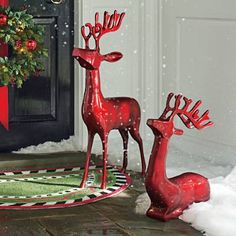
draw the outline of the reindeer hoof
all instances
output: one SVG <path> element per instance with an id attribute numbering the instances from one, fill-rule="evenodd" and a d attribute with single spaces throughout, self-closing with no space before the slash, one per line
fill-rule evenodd
<path id="1" fill-rule="evenodd" d="M 100 187 L 102 189 L 106 189 L 106 184 L 104 183 L 102 183 Z"/>
<path id="2" fill-rule="evenodd" d="M 163 213 L 160 212 L 160 209 L 156 208 L 158 207 L 150 206 L 151 207 L 147 210 L 146 215 L 151 218 L 159 219 L 160 220 L 164 220 L 162 216 L 163 216 Z"/>
<path id="3" fill-rule="evenodd" d="M 146 213 L 147 216 L 153 218 L 163 221 L 168 221 L 172 219 L 178 218 L 183 212 L 183 210 L 182 208 L 178 208 L 175 210 L 167 214 L 168 210 L 167 208 L 160 208 L 152 206 L 150 206 Z"/>
<path id="4" fill-rule="evenodd" d="M 81 189 L 85 188 L 85 183 L 82 182 L 80 185 L 80 188 L 83 188 Z"/>

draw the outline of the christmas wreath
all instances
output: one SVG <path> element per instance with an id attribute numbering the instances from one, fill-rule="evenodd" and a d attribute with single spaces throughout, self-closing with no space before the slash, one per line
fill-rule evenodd
<path id="1" fill-rule="evenodd" d="M 0 57 L 0 86 L 7 85 L 15 85 L 19 88 L 30 75 L 35 75 L 43 70 L 42 58 L 48 56 L 48 50 L 43 46 L 43 42 L 44 26 L 36 25 L 33 19 L 33 15 L 27 14 L 26 10 L 20 11 L 15 11 L 10 8 L 0 8 L 0 39 L 5 43 L 9 45 L 9 57 Z"/>

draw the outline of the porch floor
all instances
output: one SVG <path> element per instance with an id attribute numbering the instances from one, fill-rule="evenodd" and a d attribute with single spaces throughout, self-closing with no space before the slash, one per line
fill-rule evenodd
<path id="1" fill-rule="evenodd" d="M 29 210 L 22 211 L 22 210 L 0 210 L 0 236 L 52 236 L 92 235 L 96 236 L 103 235 L 113 236 L 124 235 L 150 236 L 154 235 L 167 236 L 200 236 L 202 234 L 180 220 L 173 220 L 166 223 L 151 219 L 142 215 L 138 215 L 134 213 L 135 201 L 138 195 L 144 191 L 143 181 L 138 173 L 131 172 L 133 183 L 126 191 L 114 197 L 82 206 L 61 209 Z M 83 165 L 85 158 L 85 153 L 61 153 L 57 154 L 26 155 L 12 154 L 0 154 L 0 170 L 27 169 L 31 168 L 36 169 L 48 167 L 48 168 Z M 92 160 L 98 165 L 100 161 L 99 158 L 93 156 Z"/>

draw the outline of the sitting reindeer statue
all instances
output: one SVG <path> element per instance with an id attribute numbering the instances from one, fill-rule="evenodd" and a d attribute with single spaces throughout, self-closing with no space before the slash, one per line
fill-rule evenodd
<path id="1" fill-rule="evenodd" d="M 177 114 L 187 128 L 193 128 L 202 129 L 213 125 L 213 122 L 209 121 L 209 116 L 208 118 L 209 111 L 206 111 L 200 118 L 198 108 L 202 102 L 200 101 L 196 102 L 192 108 L 189 107 L 193 100 L 183 97 L 184 105 L 181 106 L 182 95 L 175 96 L 175 103 L 171 107 L 170 102 L 174 94 L 170 93 L 167 98 L 166 107 L 159 119 L 149 119 L 146 124 L 151 128 L 155 136 L 154 143 L 149 162 L 145 183 L 146 189 L 151 201 L 151 205 L 146 212 L 147 216 L 165 221 L 175 218 L 182 214 L 183 210 L 187 208 L 191 203 L 196 202 L 206 201 L 209 199 L 210 191 L 208 180 L 204 177 L 195 173 L 185 173 L 175 177 L 168 179 L 166 175 L 166 159 L 169 140 L 173 134 L 179 135 L 183 135 L 183 130 L 174 127 L 174 118 Z"/>
<path id="2" fill-rule="evenodd" d="M 80 29 L 85 42 L 85 49 L 78 48 L 74 48 L 73 55 L 78 61 L 82 67 L 86 69 L 86 85 L 82 107 L 82 116 L 88 130 L 88 144 L 87 149 L 85 169 L 82 181 L 80 187 L 84 189 L 88 173 L 89 165 L 92 145 L 95 134 L 98 134 L 101 138 L 103 150 L 103 174 L 101 186 L 102 189 L 106 188 L 106 175 L 107 153 L 108 134 L 113 129 L 118 129 L 123 140 L 124 153 L 123 158 L 123 166 L 122 170 L 126 172 L 127 162 L 128 130 L 134 140 L 138 143 L 141 155 L 142 173 L 144 176 L 146 167 L 143 151 L 143 144 L 139 133 L 140 117 L 141 117 L 139 104 L 135 99 L 127 97 L 120 97 L 104 98 L 100 88 L 100 73 L 99 69 L 102 61 L 115 62 L 121 59 L 123 55 L 119 52 L 112 52 L 103 56 L 100 53 L 99 41 L 104 34 L 117 31 L 120 27 L 126 13 L 118 14 L 116 10 L 111 16 L 106 11 L 104 14 L 104 20 L 103 24 L 99 23 L 99 14 L 95 13 L 95 25 L 93 26 L 89 23 L 88 23 Z M 91 49 L 89 46 L 89 41 L 92 36 L 95 41 L 95 49 Z M 86 26 L 89 32 L 86 35 L 85 28 Z"/>

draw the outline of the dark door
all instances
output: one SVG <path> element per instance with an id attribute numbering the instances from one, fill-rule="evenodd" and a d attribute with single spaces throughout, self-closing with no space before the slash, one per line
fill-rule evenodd
<path id="1" fill-rule="evenodd" d="M 71 55 L 73 44 L 73 0 L 63 0 L 61 4 L 52 3 L 61 1 L 41 0 L 10 0 L 10 7 L 17 9 L 22 9 L 22 7 L 26 7 L 29 13 L 33 15 L 37 24 L 45 25 L 45 45 L 48 49 L 49 53 L 49 57 L 44 61 L 45 67 L 45 71 L 38 77 L 33 76 L 25 82 L 22 89 L 12 88 L 9 87 L 9 100 L 10 130 L 6 131 L 1 125 L 0 129 L 0 151 L 6 151 L 15 150 L 19 148 L 34 144 L 38 144 L 47 141 L 59 141 L 64 138 L 67 138 L 74 133 L 74 105 L 73 101 L 74 95 L 73 70 L 73 60 Z"/>

